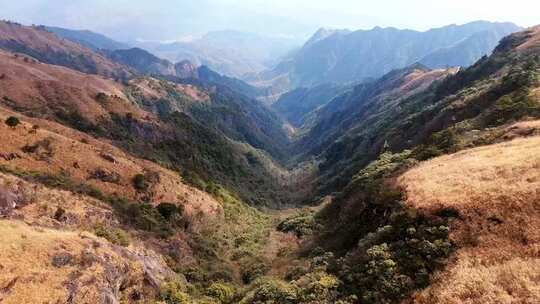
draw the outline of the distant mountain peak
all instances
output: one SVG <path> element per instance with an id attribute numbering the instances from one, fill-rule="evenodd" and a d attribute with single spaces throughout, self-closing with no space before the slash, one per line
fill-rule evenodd
<path id="1" fill-rule="evenodd" d="M 322 27 L 314 33 L 310 39 L 306 42 L 305 46 L 308 46 L 317 42 L 325 39 L 335 34 L 340 33 L 349 33 L 352 31 L 345 29 L 335 29 Z"/>
<path id="2" fill-rule="evenodd" d="M 520 30 L 517 25 L 510 23 L 495 23 L 484 21 L 477 21 L 461 25 L 452 25 L 421 31 L 378 26 L 368 30 L 358 30 L 353 32 L 346 30 L 335 30 L 324 28 L 319 29 L 301 49 L 275 66 L 274 70 L 261 73 L 265 83 L 274 81 L 276 87 L 282 88 L 284 82 L 292 89 L 299 87 L 311 87 L 326 83 L 337 83 L 346 84 L 380 77 L 393 70 L 403 68 L 419 62 L 430 68 L 440 68 L 460 66 L 469 66 L 483 56 L 491 53 L 500 39 L 507 35 Z"/>
<path id="3" fill-rule="evenodd" d="M 177 77 L 182 78 L 198 78 L 198 67 L 190 61 L 188 60 L 184 60 L 175 64 L 175 69 Z"/>
<path id="4" fill-rule="evenodd" d="M 126 44 L 116 41 L 102 34 L 98 33 L 88 30 L 75 30 L 57 27 L 49 26 L 40 26 L 40 28 L 53 33 L 63 38 L 85 46 L 94 50 L 103 49 L 112 50 L 123 49 L 127 49 L 131 47 Z"/>

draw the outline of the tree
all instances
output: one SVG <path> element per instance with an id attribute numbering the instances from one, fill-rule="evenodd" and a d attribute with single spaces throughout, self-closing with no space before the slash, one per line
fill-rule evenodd
<path id="1" fill-rule="evenodd" d="M 145 176 L 142 174 L 139 174 L 135 175 L 132 181 L 135 188 L 136 189 L 140 191 L 145 191 L 148 189 L 148 185 L 146 181 Z"/>
<path id="2" fill-rule="evenodd" d="M 11 116 L 7 118 L 5 122 L 9 127 L 14 128 L 18 125 L 20 124 L 20 120 L 17 117 Z"/>

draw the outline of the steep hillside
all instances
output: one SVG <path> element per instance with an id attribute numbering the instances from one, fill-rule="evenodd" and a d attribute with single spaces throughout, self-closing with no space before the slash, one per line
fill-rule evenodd
<path id="1" fill-rule="evenodd" d="M 0 48 L 11 52 L 24 54 L 32 57 L 42 62 L 52 64 L 64 66 L 89 74 L 97 74 L 108 78 L 121 79 L 127 79 L 132 75 L 132 71 L 126 67 L 112 61 L 88 48 L 82 46 L 76 43 L 60 38 L 56 34 L 49 32 L 43 27 L 30 27 L 10 22 L 2 21 L 0 24 Z"/>
<path id="2" fill-rule="evenodd" d="M 383 150 L 387 137 L 384 132 L 398 122 L 394 117 L 404 115 L 403 107 L 410 99 L 420 95 L 428 90 L 432 84 L 456 72 L 456 70 L 430 70 L 422 66 L 417 65 L 406 69 L 395 71 L 374 82 L 360 85 L 337 97 L 323 107 L 317 110 L 313 115 L 311 128 L 296 143 L 297 152 L 303 153 L 302 159 L 308 159 L 314 155 L 320 156 L 321 184 L 327 187 L 320 190 L 327 191 L 345 186 L 353 175 L 360 169 L 376 158 Z"/>
<path id="3" fill-rule="evenodd" d="M 209 81 L 171 78 L 175 83 L 144 78 L 131 81 L 127 89 L 130 93 L 132 99 L 137 101 L 142 106 L 165 118 L 176 110 L 180 110 L 188 114 L 202 124 L 210 127 L 236 141 L 248 143 L 258 149 L 262 149 L 278 159 L 283 159 L 286 154 L 285 149 L 289 139 L 282 128 L 282 123 L 275 114 L 267 109 L 257 101 L 239 93 L 226 86 Z M 185 94 L 177 94 L 178 89 L 187 93 L 190 87 L 196 98 L 186 98 Z"/>
<path id="4" fill-rule="evenodd" d="M 352 112 L 357 121 L 345 126 L 347 131 L 326 147 L 321 165 L 320 194 L 331 193 L 330 201 L 314 214 L 303 214 L 283 222 L 281 228 L 308 236 L 302 247 L 305 252 L 319 252 L 318 258 L 325 259 L 326 273 L 336 276 L 342 283 L 338 299 L 353 299 L 353 303 L 535 303 L 538 298 L 536 270 L 538 209 L 536 203 L 537 158 L 540 109 L 540 63 L 538 55 L 540 27 L 510 35 L 502 40 L 492 56 L 484 58 L 471 67 L 455 73 L 437 71 L 442 77 L 435 81 L 421 82 L 428 86 L 405 85 L 418 90 L 403 90 L 404 81 L 426 76 L 435 72 L 417 67 L 388 74 L 376 83 L 397 95 L 377 100 L 374 89 L 364 91 L 371 85 L 361 85 L 341 99 L 334 99 L 342 108 L 330 115 L 343 118 L 346 113 Z M 361 96 L 377 110 L 364 117 Z"/>
<path id="5" fill-rule="evenodd" d="M 480 21 L 458 26 L 452 25 L 423 32 L 377 27 L 371 30 L 347 31 L 336 31 L 324 32 L 324 35 L 318 33 L 296 53 L 276 67 L 278 71 L 269 73 L 265 76 L 261 75 L 266 80 L 283 77 L 287 77 L 292 88 L 307 86 L 307 87 L 325 83 L 349 83 L 379 77 L 395 69 L 403 68 L 417 62 L 423 63 L 431 68 L 437 68 L 451 66 L 469 66 L 481 57 L 491 52 L 501 38 L 520 29 L 516 25 L 507 23 L 492 23 Z"/>
<path id="6" fill-rule="evenodd" d="M 45 26 L 46 30 L 54 33 L 60 37 L 77 43 L 94 50 L 111 50 L 128 49 L 131 47 L 129 45 L 116 41 L 104 35 L 90 31 L 86 30 L 75 30 L 57 27 L 49 26 Z"/>
<path id="7" fill-rule="evenodd" d="M 143 74 L 156 75 L 176 75 L 176 70 L 173 64 L 167 60 L 161 59 L 151 54 L 144 50 L 137 48 L 129 48 L 131 49 L 111 50 L 102 50 L 101 52 L 105 54 L 111 60 L 133 68 Z"/>
<path id="8" fill-rule="evenodd" d="M 1 289 L 0 298 L 4 303 L 29 303 L 43 301 L 79 303 L 146 303 L 150 301 L 182 301 L 191 298 L 206 302 L 220 297 L 205 291 L 218 282 L 229 288 L 242 285 L 241 276 L 257 263 L 262 263 L 258 257 L 262 255 L 271 226 L 270 219 L 218 186 L 209 189 L 211 195 L 185 185 L 178 175 L 155 164 L 132 157 L 107 144 L 80 133 L 50 122 L 22 117 L 23 122 L 13 127 L 3 125 L 0 130 L 1 136 L 14 138 L 14 142 L 2 150 L 0 170 L 0 229 L 3 236 L 0 254 L 0 264 L 4 270 L 0 276 Z M 18 146 L 45 136 L 36 150 Z M 132 171 L 146 170 L 142 181 L 132 177 Z M 132 189 L 136 189 L 139 195 L 133 195 Z M 94 175 L 96 167 L 101 173 Z"/>
<path id="9" fill-rule="evenodd" d="M 4 138 L 10 138 L 9 142 L 4 143 L 0 160 L 0 164 L 5 170 L 30 174 L 49 175 L 60 179 L 65 178 L 75 183 L 85 184 L 95 188 L 107 195 L 116 195 L 133 200 L 145 200 L 156 204 L 164 202 L 175 202 L 179 204 L 183 204 L 182 208 L 191 216 L 201 212 L 208 215 L 219 212 L 219 205 L 207 194 L 185 184 L 178 173 L 165 169 L 151 162 L 142 160 L 129 155 L 112 145 L 95 139 L 84 133 L 76 131 L 46 120 L 23 117 L 19 114 L 0 108 L 0 119 L 4 121 L 9 117 L 15 115 L 24 122 L 15 128 L 11 128 L 4 124 L 0 128 L 0 132 Z M 145 176 L 147 180 L 144 189 L 138 189 L 134 182 L 134 178 L 139 175 Z"/>
<path id="10" fill-rule="evenodd" d="M 450 237 L 458 248 L 451 263 L 443 270 L 435 275 L 433 285 L 424 290 L 413 295 L 412 303 L 453 303 L 465 301 L 469 303 L 522 302 L 532 303 L 540 301 L 537 272 L 540 264 L 538 258 L 537 246 L 539 241 L 540 217 L 538 209 L 538 174 L 540 138 L 532 137 L 464 151 L 425 162 L 407 172 L 399 178 L 399 186 L 404 188 L 408 204 L 429 215 L 447 210 L 453 214 Z"/>
<path id="11" fill-rule="evenodd" d="M 286 136 L 277 120 L 262 106 L 255 101 L 226 89 L 216 90 L 209 88 L 202 91 L 190 85 L 175 85 L 171 83 L 156 81 L 169 89 L 161 95 L 139 94 L 132 83 L 126 86 L 95 76 L 79 73 L 66 68 L 39 63 L 25 57 L 3 52 L 0 56 L 2 71 L 0 86 L 2 94 L 1 104 L 25 115 L 52 120 L 99 138 L 104 138 L 135 155 L 161 163 L 195 180 L 201 177 L 205 180 L 219 183 L 235 190 L 241 197 L 254 204 L 279 204 L 287 194 L 278 192 L 280 174 L 266 171 L 268 159 L 264 152 L 245 148 L 232 140 L 246 141 L 261 149 L 268 148 L 275 156 L 284 153 L 274 146 L 274 138 L 286 140 Z M 210 107 L 200 104 L 198 100 L 207 98 L 211 97 Z M 187 102 L 198 106 L 188 107 L 170 106 Z M 148 103 L 156 106 L 145 107 Z"/>
<path id="12" fill-rule="evenodd" d="M 271 107 L 279 114 L 283 116 L 287 121 L 297 128 L 303 127 L 312 112 L 332 101 L 331 100 L 346 91 L 348 87 L 346 86 L 331 84 L 324 84 L 310 88 L 299 88 L 283 94 Z"/>
<path id="13" fill-rule="evenodd" d="M 358 86 L 350 92 L 337 98 L 318 111 L 318 121 L 305 137 L 298 142 L 300 151 L 309 151 L 307 155 L 320 155 L 323 177 L 327 171 L 329 177 L 322 179 L 327 191 L 344 186 L 355 172 L 377 157 L 383 150 L 398 151 L 415 146 L 419 159 L 450 152 L 472 145 L 490 141 L 490 132 L 483 133 L 477 130 L 500 126 L 528 115 L 538 116 L 538 107 L 534 101 L 537 95 L 535 87 L 538 62 L 536 55 L 537 45 L 533 44 L 537 30 L 528 30 L 505 38 L 490 57 L 485 57 L 469 68 L 456 71 L 431 71 L 415 68 L 391 73 L 375 82 Z"/>
<path id="14" fill-rule="evenodd" d="M 188 60 L 193 62 L 198 65 L 205 65 L 221 74 L 231 77 L 242 78 L 243 74 L 254 73 L 270 68 L 273 62 L 301 43 L 295 40 L 281 37 L 269 37 L 263 36 L 253 33 L 248 33 L 228 30 L 230 31 L 218 31 L 208 33 L 202 37 L 190 41 L 156 45 L 146 44 L 140 46 L 154 53 L 173 62 Z"/>

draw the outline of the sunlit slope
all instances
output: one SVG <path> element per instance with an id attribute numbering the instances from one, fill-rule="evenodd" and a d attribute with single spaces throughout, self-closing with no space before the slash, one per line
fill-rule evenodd
<path id="1" fill-rule="evenodd" d="M 455 218 L 451 220 L 451 238 L 458 248 L 451 263 L 434 277 L 434 284 L 425 290 L 414 295 L 413 300 L 417 303 L 536 303 L 540 301 L 540 279 L 538 275 L 540 268 L 540 137 L 518 138 L 512 141 L 463 151 L 455 154 L 443 156 L 423 163 L 407 172 L 398 179 L 399 185 L 405 190 L 408 204 L 428 214 L 445 214 Z"/>

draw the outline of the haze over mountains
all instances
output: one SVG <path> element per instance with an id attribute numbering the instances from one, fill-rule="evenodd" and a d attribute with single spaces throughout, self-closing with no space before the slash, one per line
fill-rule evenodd
<path id="1" fill-rule="evenodd" d="M 320 29 L 298 49 L 290 40 L 230 31 L 215 32 L 188 43 L 124 45 L 97 33 L 0 21 L 0 206 L 0 303 L 25 303 L 326 304 L 539 303 L 540 181 L 540 27 L 522 29 L 511 23 L 476 22 L 443 27 L 423 32 L 385 28 L 357 31 Z"/>
<path id="2" fill-rule="evenodd" d="M 511 23 L 494 23 L 479 21 L 461 25 L 451 25 L 423 32 L 377 27 L 371 30 L 361 30 L 357 31 L 321 29 L 300 49 L 278 64 L 275 68 L 247 78 L 251 83 L 283 88 L 285 90 L 298 87 L 309 87 L 325 83 L 348 83 L 377 78 L 394 69 L 399 69 L 418 62 L 432 68 L 451 66 L 469 66 L 481 57 L 490 53 L 502 37 L 519 30 L 519 27 Z"/>
<path id="3" fill-rule="evenodd" d="M 293 38 L 262 36 L 257 34 L 228 30 L 230 31 L 220 31 L 210 32 L 199 38 L 184 42 L 164 43 L 160 44 L 142 43 L 139 44 L 159 56 L 170 60 L 174 62 L 179 61 L 188 60 L 197 65 L 205 65 L 214 70 L 222 74 L 233 77 L 240 78 L 249 73 L 256 73 L 271 68 L 277 60 L 302 43 L 301 40 Z"/>

